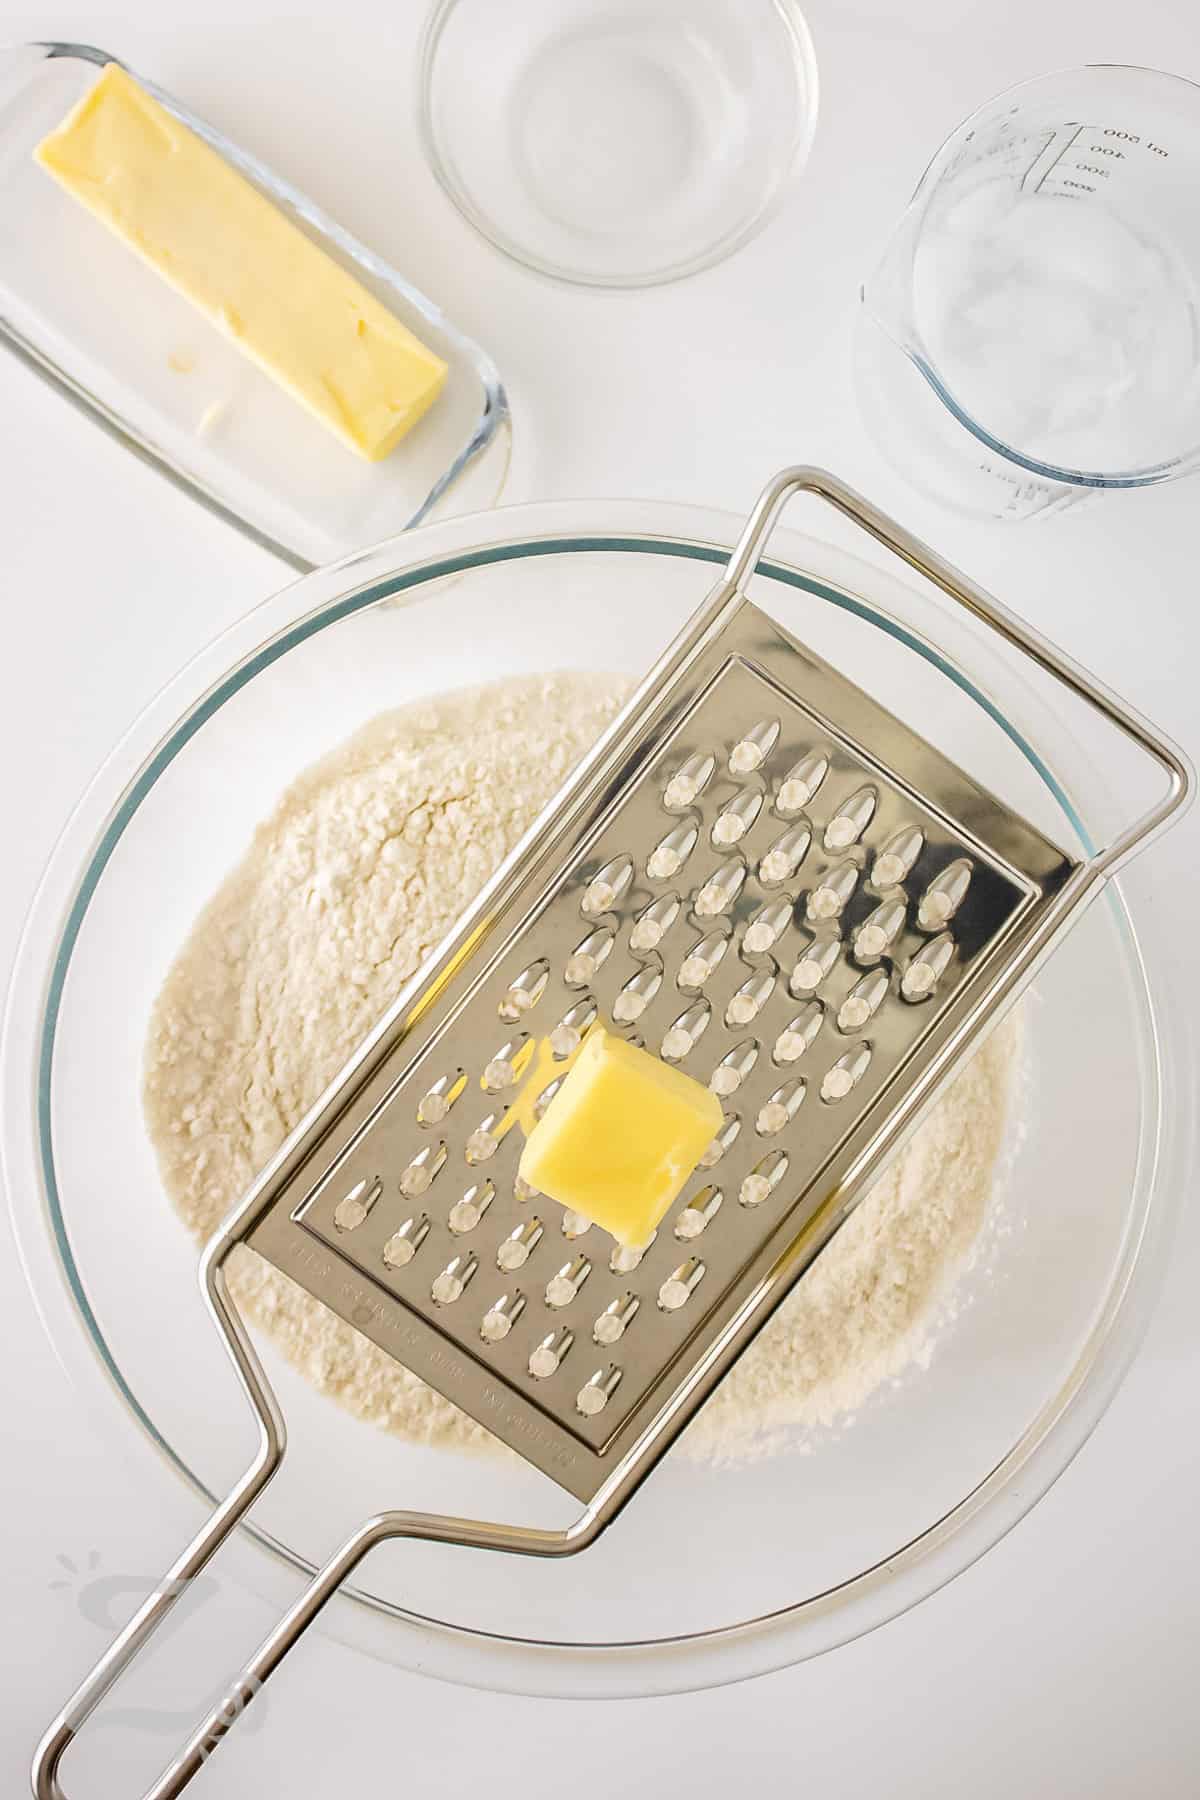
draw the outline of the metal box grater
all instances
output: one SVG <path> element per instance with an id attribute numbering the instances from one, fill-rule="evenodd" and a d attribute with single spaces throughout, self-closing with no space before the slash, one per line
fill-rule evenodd
<path id="1" fill-rule="evenodd" d="M 662 1408 L 674 1403 L 679 1424 L 730 1360 L 729 1337 L 782 1252 L 805 1232 L 813 1251 L 835 1222 L 822 1208 L 876 1164 L 877 1119 L 897 1120 L 968 1014 L 987 972 L 1034 933 L 1076 865 L 748 603 L 736 598 L 687 654 L 669 685 L 653 685 L 624 716 L 596 762 L 567 785 L 540 831 L 543 850 L 514 857 L 481 912 L 470 914 L 404 998 L 366 1077 L 355 1074 L 326 1105 L 327 1129 L 275 1195 L 248 1242 L 582 1500 L 590 1500 Z M 727 1113 L 724 1130 L 641 1261 L 516 1181 L 521 1132 L 495 1137 L 522 1038 L 556 1032 L 564 1054 L 594 1017 L 717 1087 Z M 773 1307 L 805 1265 L 801 1257 L 752 1304 Z M 661 1288 L 676 1277 L 690 1288 L 684 1305 L 663 1305 Z M 601 1320 L 623 1305 L 629 1325 L 609 1344 Z M 668 804 L 704 776 L 690 804 Z"/>
<path id="2" fill-rule="evenodd" d="M 178 1793 L 316 1612 L 375 1542 L 405 1534 L 548 1556 L 577 1552 L 603 1529 L 830 1236 L 968 1046 L 1003 1012 L 1075 913 L 1186 801 L 1190 775 L 1179 753 L 1082 672 L 831 476 L 804 469 L 783 473 L 762 496 L 722 581 L 612 726 L 218 1233 L 204 1256 L 205 1293 L 261 1424 L 260 1456 L 51 1728 L 38 1761 L 39 1794 L 58 1795 L 57 1764 L 74 1731 L 261 1490 L 282 1457 L 283 1421 L 221 1276 L 230 1248 L 244 1240 L 586 1504 L 566 1532 L 393 1512 L 368 1522 L 334 1555 L 152 1791 L 157 1800 Z M 1108 718 L 1169 772 L 1167 795 L 1108 848 L 1085 863 L 1069 856 L 748 601 L 741 590 L 783 502 L 801 488 L 822 495 Z M 536 1036 L 565 1061 L 595 1018 L 709 1084 L 725 1110 L 718 1135 L 648 1248 L 631 1252 L 518 1179 L 519 1133 L 501 1130 L 523 1043 Z"/>

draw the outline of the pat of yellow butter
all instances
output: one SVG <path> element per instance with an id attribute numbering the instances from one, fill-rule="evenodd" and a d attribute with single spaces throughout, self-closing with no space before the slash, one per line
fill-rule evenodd
<path id="1" fill-rule="evenodd" d="M 647 1242 L 720 1127 L 723 1115 L 718 1099 L 695 1079 L 597 1027 L 589 1035 L 558 1092 L 527 1139 L 518 1167 L 522 1178 L 548 1197 L 592 1220 L 624 1245 L 639 1246 Z"/>
<path id="2" fill-rule="evenodd" d="M 352 276 L 302 232 L 218 154 L 142 89 L 122 67 L 111 62 L 61 125 L 37 145 L 35 159 L 66 189 L 237 343 L 241 349 L 349 446 L 371 461 L 384 457 L 423 415 L 444 386 L 448 367 Z"/>

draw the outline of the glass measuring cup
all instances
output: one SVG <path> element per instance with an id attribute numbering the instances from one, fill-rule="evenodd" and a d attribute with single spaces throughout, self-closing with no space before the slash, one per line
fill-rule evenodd
<path id="1" fill-rule="evenodd" d="M 934 155 L 878 267 L 863 288 L 856 340 L 856 381 L 862 415 L 883 449 L 917 485 L 963 511 L 1021 518 L 1061 508 L 1098 489 L 1149 485 L 1189 472 L 1200 458 L 1200 87 L 1177 76 L 1134 67 L 1092 66 L 1044 76 L 1004 92 L 967 119 Z"/>

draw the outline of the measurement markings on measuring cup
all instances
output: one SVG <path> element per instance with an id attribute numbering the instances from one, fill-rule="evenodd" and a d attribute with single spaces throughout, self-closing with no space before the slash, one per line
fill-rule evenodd
<path id="1" fill-rule="evenodd" d="M 1140 150 L 1163 159 L 1169 158 L 1169 151 L 1159 144 L 1116 126 L 1083 124 L 1074 128 L 1069 138 L 1055 152 L 1032 185 L 1032 192 L 1070 196 L 1097 193 L 1099 182 L 1109 182 L 1120 170 L 1120 164 L 1130 162 L 1130 151 Z"/>
<path id="2" fill-rule="evenodd" d="M 1043 193 L 1046 182 L 1059 166 L 1065 156 L 1073 150 L 1079 138 L 1090 129 L 1083 125 L 1077 125 L 1071 131 L 1071 135 L 1056 148 L 1057 131 L 1043 154 L 1050 158 L 1030 186 L 1033 193 Z M 1027 183 L 1037 168 L 1036 162 L 1026 178 Z"/>

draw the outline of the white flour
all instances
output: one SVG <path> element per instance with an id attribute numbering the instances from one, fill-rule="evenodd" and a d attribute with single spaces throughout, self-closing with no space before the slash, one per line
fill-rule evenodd
<path id="1" fill-rule="evenodd" d="M 296 781 L 201 916 L 168 977 L 150 1020 L 144 1108 L 167 1192 L 189 1230 L 203 1241 L 332 1078 L 356 1044 L 483 884 L 629 691 L 624 679 L 571 674 L 511 681 L 419 703 L 375 720 Z M 1002 1133 L 1016 1037 L 1008 1027 L 990 1040 L 683 1436 L 683 1452 L 709 1459 L 756 1453 L 795 1429 L 831 1424 L 926 1353 L 939 1308 L 983 1224 Z M 243 1247 L 229 1263 L 230 1285 L 241 1308 L 313 1383 L 358 1415 L 412 1440 L 464 1448 L 495 1447 L 493 1438 L 283 1275 Z"/>

